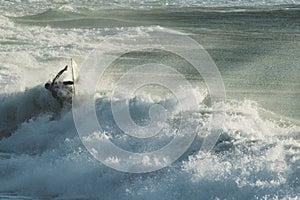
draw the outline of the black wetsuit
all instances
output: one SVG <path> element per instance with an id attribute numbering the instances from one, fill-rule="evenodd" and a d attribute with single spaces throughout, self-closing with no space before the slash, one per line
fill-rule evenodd
<path id="1" fill-rule="evenodd" d="M 54 98 L 59 102 L 61 106 L 63 106 L 64 100 L 64 99 L 59 96 L 58 93 L 59 90 L 63 88 L 59 86 L 65 86 L 72 85 L 75 83 L 72 81 L 67 81 L 61 82 L 57 82 L 57 79 L 66 71 L 68 66 L 67 66 L 59 72 L 53 80 L 49 87 L 47 88 L 51 93 Z M 62 85 L 60 84 L 58 83 L 62 83 Z M 72 92 L 71 90 L 70 92 Z"/>

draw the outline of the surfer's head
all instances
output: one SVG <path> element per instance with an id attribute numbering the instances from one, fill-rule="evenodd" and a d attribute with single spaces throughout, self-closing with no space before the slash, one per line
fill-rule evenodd
<path id="1" fill-rule="evenodd" d="M 44 85 L 46 89 L 50 89 L 50 83 L 48 82 Z"/>

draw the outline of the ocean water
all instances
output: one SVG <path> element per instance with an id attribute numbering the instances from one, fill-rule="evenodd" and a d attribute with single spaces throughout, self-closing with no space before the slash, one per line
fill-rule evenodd
<path id="1" fill-rule="evenodd" d="M 300 0 L 269 0 L 261 1 L 251 0 L 175 1 L 147 0 L 143 1 L 123 0 L 116 1 L 76 0 L 53 1 L 39 0 L 15 0 L 0 2 L 0 134 L 0 199 L 177 199 L 300 199 L 300 22 Z M 160 137 L 142 141 L 124 135 L 114 120 L 111 108 L 110 89 L 127 70 L 133 66 L 150 62 L 163 63 L 176 68 L 191 84 L 198 103 L 198 109 L 184 110 L 188 115 L 182 122 L 186 132 L 197 130 L 197 134 L 190 148 L 173 164 L 157 171 L 146 173 L 131 173 L 119 172 L 104 165 L 93 157 L 87 150 L 81 141 L 76 130 L 72 110 L 68 107 L 61 109 L 59 105 L 43 87 L 44 83 L 53 78 L 57 72 L 73 59 L 81 66 L 96 47 L 109 37 L 122 34 L 124 41 L 134 35 L 145 35 L 154 30 L 171 30 L 182 32 L 192 38 L 204 47 L 218 67 L 226 90 L 226 101 L 211 104 L 209 93 L 202 79 L 184 60 L 162 51 L 131 52 L 120 57 L 105 74 L 100 91 L 96 91 L 95 105 L 97 117 L 112 141 L 124 149 L 134 152 L 143 152 L 156 150 L 167 144 L 172 138 L 172 134 L 178 127 L 177 118 L 182 108 L 178 105 L 176 97 L 163 87 L 149 86 L 125 97 L 133 120 L 141 126 L 149 122 L 149 108 L 155 104 L 163 105 L 170 115 Z M 215 123 L 221 135 L 215 147 L 209 152 L 200 151 L 203 140 L 209 132 L 207 125 L 213 114 L 219 110 L 225 110 L 224 123 Z M 185 101 L 182 107 L 189 107 L 189 101 Z"/>

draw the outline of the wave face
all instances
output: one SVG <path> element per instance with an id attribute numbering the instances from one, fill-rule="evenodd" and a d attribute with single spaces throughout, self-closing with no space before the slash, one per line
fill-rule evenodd
<path id="1" fill-rule="evenodd" d="M 29 0 L 25 1 L 4 1 L 0 3 L 0 173 L 0 199 L 154 199 L 298 199 L 300 195 L 300 129 L 299 40 L 299 1 L 278 0 L 252 1 L 146 1 L 138 2 L 129 0 L 105 1 L 64 1 Z M 161 52 L 141 53 L 136 52 L 125 56 L 113 65 L 102 87 L 111 88 L 113 83 L 129 68 L 135 65 L 144 64 L 140 60 L 157 62 L 175 66 L 192 82 L 193 89 L 199 103 L 198 108 L 193 110 L 185 110 L 188 114 L 182 123 L 186 132 L 197 130 L 196 138 L 184 155 L 171 165 L 158 171 L 142 174 L 133 174 L 116 171 L 100 163 L 85 148 L 78 135 L 70 108 L 61 109 L 59 105 L 43 87 L 44 83 L 53 78 L 62 67 L 69 63 L 69 58 L 73 57 L 80 66 L 88 55 L 104 40 L 122 32 L 125 40 L 133 34 L 146 35 L 151 31 L 166 27 L 184 32 L 203 45 L 216 63 L 222 76 L 227 94 L 227 100 L 211 106 L 209 94 L 203 81 L 181 61 Z M 166 95 L 162 88 L 154 88 L 155 96 L 142 92 L 124 97 L 128 104 L 132 118 L 138 125 L 148 125 L 150 106 L 159 104 L 169 111 L 170 115 L 160 136 L 147 140 L 140 140 L 124 135 L 114 120 L 110 104 L 119 99 L 110 99 L 110 91 L 98 92 L 95 101 L 96 114 L 107 135 L 117 145 L 129 151 L 137 152 L 154 151 L 169 143 L 178 127 L 178 117 L 181 109 L 174 95 Z M 209 153 L 200 152 L 200 147 L 206 135 L 210 133 L 207 127 L 213 113 L 221 110 L 226 111 L 224 124 L 216 123 L 216 127 L 222 133 L 217 143 Z"/>
<path id="2" fill-rule="evenodd" d="M 259 114 L 259 109 L 254 102 L 244 101 L 221 104 L 227 110 L 225 125 L 218 127 L 223 132 L 212 152 L 205 154 L 198 150 L 205 135 L 205 123 L 211 112 L 204 109 L 191 111 L 190 117 L 182 123 L 193 124 L 188 128 L 200 130 L 197 138 L 184 156 L 169 167 L 155 172 L 144 174 L 131 174 L 118 172 L 103 165 L 92 157 L 82 144 L 76 132 L 71 111 L 65 111 L 59 119 L 51 120 L 52 115 L 46 112 L 36 117 L 21 123 L 11 136 L 0 141 L 1 193 L 5 196 L 22 195 L 39 198 L 49 198 L 126 199 L 154 198 L 167 199 L 195 199 L 226 198 L 247 197 L 276 199 L 277 198 L 296 198 L 299 194 L 299 172 L 297 167 L 299 159 L 299 137 L 300 127 L 287 123 L 263 119 Z M 168 143 L 170 139 L 169 131 L 177 127 L 176 121 L 167 124 L 166 133 L 158 139 L 144 142 L 127 137 L 121 134 L 111 115 L 110 102 L 105 98 L 96 100 L 97 113 L 107 127 L 105 132 L 110 134 L 111 140 L 116 144 L 126 150 L 137 152 L 154 150 Z M 144 96 L 131 99 L 130 108 L 136 120 L 147 119 L 147 108 L 154 103 L 159 103 L 173 110 L 177 109 L 173 101 L 167 99 L 157 102 Z"/>

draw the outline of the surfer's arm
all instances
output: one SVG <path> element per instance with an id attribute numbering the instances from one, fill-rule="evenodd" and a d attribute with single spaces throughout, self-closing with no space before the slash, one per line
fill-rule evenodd
<path id="1" fill-rule="evenodd" d="M 65 68 L 60 71 L 53 80 L 52 83 L 53 86 L 54 84 L 59 77 L 67 70 L 68 66 L 67 64 L 65 67 Z"/>
<path id="2" fill-rule="evenodd" d="M 75 83 L 72 81 L 64 81 L 63 84 L 66 85 L 73 85 Z"/>

